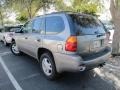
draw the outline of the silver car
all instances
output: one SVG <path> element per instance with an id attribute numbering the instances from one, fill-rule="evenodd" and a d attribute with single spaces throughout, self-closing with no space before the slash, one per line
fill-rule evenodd
<path id="1" fill-rule="evenodd" d="M 12 39 L 12 36 L 15 34 L 12 32 L 5 32 L 4 34 L 3 32 L 3 36 L 2 40 L 5 46 L 7 46 L 11 43 Z"/>
<path id="2" fill-rule="evenodd" d="M 97 18 L 90 15 L 85 14 L 81 14 L 69 12 L 58 12 L 56 13 L 48 14 L 43 16 L 39 16 L 34 18 L 26 23 L 22 28 L 19 34 L 16 35 L 12 41 L 11 50 L 13 54 L 18 55 L 20 55 L 22 51 L 23 52 L 37 59 L 40 64 L 41 69 L 45 76 L 49 79 L 55 79 L 59 73 L 66 72 L 64 71 L 73 72 L 81 72 L 86 70 L 90 70 L 97 67 L 102 66 L 104 65 L 106 61 L 109 57 L 111 53 L 111 48 L 107 46 L 106 39 L 106 34 L 103 26 Z"/>
<path id="3" fill-rule="evenodd" d="M 3 41 L 4 45 L 7 46 L 11 44 L 12 40 L 12 38 L 15 34 L 16 33 L 19 31 L 20 31 L 20 26 L 15 26 L 17 27 L 10 27 L 12 28 L 7 31 L 2 33 L 0 33 L 0 40 Z"/>

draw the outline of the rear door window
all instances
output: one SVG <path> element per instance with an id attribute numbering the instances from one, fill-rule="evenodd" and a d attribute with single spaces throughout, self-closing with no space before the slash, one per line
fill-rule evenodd
<path id="1" fill-rule="evenodd" d="M 34 19 L 33 22 L 33 27 L 32 32 L 35 33 L 39 33 L 43 31 L 44 29 L 44 27 L 43 18 L 37 17 L 39 18 Z"/>
<path id="2" fill-rule="evenodd" d="M 64 25 L 64 21 L 63 21 L 62 17 L 58 16 L 53 16 L 49 17 L 46 17 L 46 34 L 55 34 L 59 33 L 63 31 L 65 27 Z"/>
<path id="3" fill-rule="evenodd" d="M 101 34 L 105 33 L 104 27 L 103 26 L 100 21 L 96 18 L 92 16 L 83 15 L 79 15 L 73 14 L 75 15 L 71 15 L 71 17 L 74 23 L 75 29 L 78 34 L 79 31 L 79 33 L 84 35 L 85 34 Z"/>

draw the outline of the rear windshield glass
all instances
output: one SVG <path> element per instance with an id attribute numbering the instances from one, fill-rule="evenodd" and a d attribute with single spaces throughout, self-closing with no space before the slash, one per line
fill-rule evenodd
<path id="1" fill-rule="evenodd" d="M 92 16 L 88 15 L 82 15 L 72 14 L 74 15 L 70 15 L 72 19 L 72 20 L 74 23 L 75 29 L 77 33 L 84 34 L 96 34 L 105 33 L 105 31 L 103 26 L 100 21 L 96 18 Z"/>

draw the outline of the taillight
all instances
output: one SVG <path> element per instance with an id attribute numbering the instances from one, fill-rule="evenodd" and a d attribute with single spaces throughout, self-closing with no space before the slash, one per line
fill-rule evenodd
<path id="1" fill-rule="evenodd" d="M 66 51 L 75 52 L 77 49 L 77 37 L 75 36 L 71 36 L 67 39 L 66 43 L 65 48 Z"/>

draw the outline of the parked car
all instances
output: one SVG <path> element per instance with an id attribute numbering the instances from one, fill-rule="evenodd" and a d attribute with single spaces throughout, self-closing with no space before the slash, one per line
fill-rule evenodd
<path id="1" fill-rule="evenodd" d="M 1 31 L 0 33 L 0 41 L 2 41 L 3 37 L 3 33 Z"/>
<path id="2" fill-rule="evenodd" d="M 112 23 L 108 22 L 109 23 L 104 23 L 104 24 L 106 28 L 109 32 L 109 44 L 112 44 L 114 32 L 114 25 Z"/>
<path id="3" fill-rule="evenodd" d="M 108 59 L 111 53 L 111 48 L 107 46 L 106 41 L 106 33 L 101 23 L 97 18 L 90 15 L 68 12 L 55 12 L 57 13 L 48 14 L 43 16 L 39 16 L 34 18 L 26 23 L 22 28 L 19 34 L 15 35 L 11 45 L 11 52 L 15 55 L 20 55 L 22 51 L 23 52 L 37 59 L 40 64 L 41 69 L 45 76 L 49 79 L 55 79 L 58 74 L 66 71 L 69 72 L 79 72 L 83 71 L 90 70 L 97 67 L 103 66 Z"/>
<path id="4" fill-rule="evenodd" d="M 2 41 L 3 32 L 4 28 L 2 28 L 4 27 L 0 28 L 0 41 Z"/>
<path id="5" fill-rule="evenodd" d="M 21 27 L 21 25 L 19 26 L 13 26 L 5 27 L 5 32 L 4 32 L 0 34 L 1 40 L 2 42 L 3 40 L 4 45 L 9 46 L 7 45 L 11 44 L 12 38 L 15 33 L 19 32 L 19 31 Z"/>
<path id="6" fill-rule="evenodd" d="M 108 39 L 107 37 L 108 40 L 108 43 L 111 45 L 113 41 L 114 30 L 115 26 L 114 25 L 111 21 L 101 20 L 101 21 L 104 26 L 105 30 L 107 34 Z"/>

